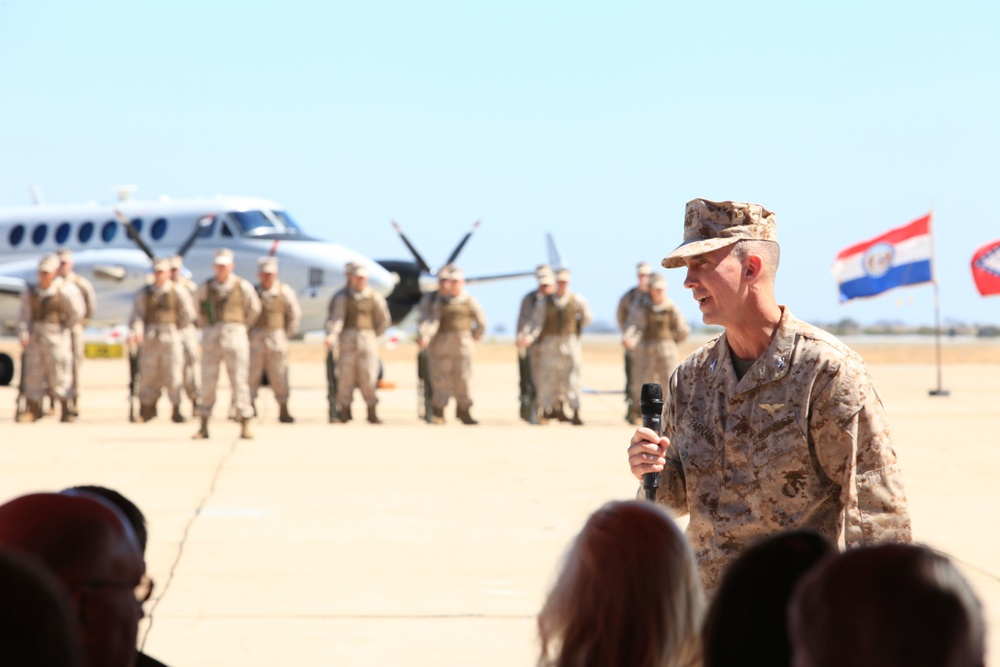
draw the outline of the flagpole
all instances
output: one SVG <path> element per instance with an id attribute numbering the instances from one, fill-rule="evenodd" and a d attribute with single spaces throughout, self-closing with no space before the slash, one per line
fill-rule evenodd
<path id="1" fill-rule="evenodd" d="M 931 237 L 932 241 L 931 245 L 932 251 L 932 270 L 934 293 L 935 319 L 935 332 L 937 376 L 937 385 L 936 389 L 929 390 L 929 396 L 950 396 L 950 391 L 942 388 L 942 369 L 941 346 L 941 333 L 940 300 L 939 285 L 933 267 L 936 263 L 936 254 L 932 235 Z M 931 221 L 933 221 L 933 206 L 931 209 Z"/>

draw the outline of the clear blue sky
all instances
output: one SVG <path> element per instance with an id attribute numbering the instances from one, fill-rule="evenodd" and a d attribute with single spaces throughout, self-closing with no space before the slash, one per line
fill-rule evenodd
<path id="1" fill-rule="evenodd" d="M 531 268 L 545 258 L 544 232 L 552 231 L 598 319 L 612 320 L 616 300 L 634 281 L 634 264 L 643 259 L 657 262 L 680 242 L 684 203 L 696 197 L 760 202 L 776 213 L 783 253 L 778 295 L 802 319 L 934 323 L 933 290 L 928 284 L 841 306 L 829 269 L 838 250 L 935 210 L 935 235 L 943 319 L 1000 324 L 1000 298 L 979 298 L 968 265 L 976 246 L 1000 238 L 1000 218 L 992 203 L 999 177 L 1000 4 L 988 2 L 608 2 L 216 2 L 0 0 L 0 205 L 24 205 L 36 183 L 50 204 L 110 199 L 113 185 L 135 184 L 138 197 L 250 195 L 279 200 L 309 232 L 382 259 L 409 255 L 388 224 L 395 218 L 432 264 L 440 263 L 475 219 L 484 223 L 459 260 L 469 276 Z M 474 288 L 492 322 L 512 325 L 519 298 L 533 283 L 523 280 Z M 667 272 L 671 293 L 689 319 L 698 319 L 695 306 L 675 269 Z"/>

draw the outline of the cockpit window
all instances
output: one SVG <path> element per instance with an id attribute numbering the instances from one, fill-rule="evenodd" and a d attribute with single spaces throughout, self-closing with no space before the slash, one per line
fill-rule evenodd
<path id="1" fill-rule="evenodd" d="M 285 211 L 265 210 L 251 210 L 249 211 L 232 211 L 229 215 L 242 235 L 252 236 L 279 235 L 283 237 L 294 236 L 298 237 L 303 236 L 301 229 Z"/>

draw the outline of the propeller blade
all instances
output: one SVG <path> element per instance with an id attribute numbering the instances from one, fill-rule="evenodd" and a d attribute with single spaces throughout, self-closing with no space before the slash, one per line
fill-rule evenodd
<path id="1" fill-rule="evenodd" d="M 478 219 L 473 225 L 469 232 L 467 232 L 450 255 L 445 264 L 449 264 L 453 263 L 460 253 L 464 246 L 481 223 Z"/>
<path id="2" fill-rule="evenodd" d="M 213 224 L 217 214 L 213 213 L 201 217 L 195 223 L 193 231 L 186 241 L 179 247 L 176 254 L 183 258 L 195 242 L 202 230 Z"/>
<path id="3" fill-rule="evenodd" d="M 489 282 L 533 276 L 535 275 L 535 271 L 525 271 L 523 272 L 517 272 L 484 276 L 468 277 L 465 280 L 466 284 L 480 284 Z"/>
<path id="4" fill-rule="evenodd" d="M 395 221 L 390 222 L 406 246 L 414 257 L 421 270 L 428 273 L 434 273 L 426 262 L 409 240 Z"/>
<path id="5" fill-rule="evenodd" d="M 114 215 L 124 227 L 129 238 L 148 256 L 150 260 L 155 260 L 155 255 L 147 245 L 140 237 L 132 222 L 118 209 L 114 209 Z"/>

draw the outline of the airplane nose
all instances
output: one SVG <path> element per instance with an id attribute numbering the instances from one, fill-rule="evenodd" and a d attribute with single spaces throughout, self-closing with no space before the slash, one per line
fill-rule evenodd
<path id="1" fill-rule="evenodd" d="M 368 267 L 369 271 L 368 284 L 370 287 L 384 296 L 388 296 L 395 287 L 398 280 L 398 277 L 377 263 L 371 262 Z"/>

